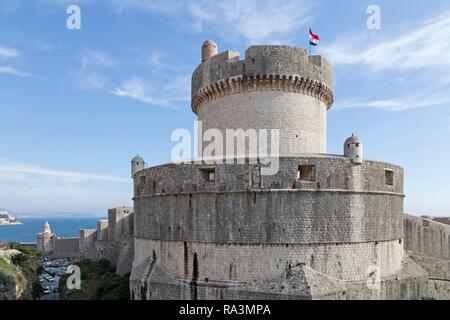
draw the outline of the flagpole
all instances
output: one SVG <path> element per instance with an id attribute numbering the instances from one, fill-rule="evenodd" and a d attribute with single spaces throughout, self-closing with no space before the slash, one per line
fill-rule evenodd
<path id="1" fill-rule="evenodd" d="M 309 54 L 311 57 L 311 39 L 309 39 Z M 311 35 L 311 28 L 309 30 Z"/>

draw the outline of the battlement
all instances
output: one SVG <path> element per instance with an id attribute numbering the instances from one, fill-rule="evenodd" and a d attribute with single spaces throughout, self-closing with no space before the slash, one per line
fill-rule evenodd
<path id="1" fill-rule="evenodd" d="M 244 60 L 240 60 L 239 52 L 227 51 L 210 57 L 200 64 L 194 72 L 192 79 L 192 108 L 195 114 L 201 105 L 222 96 L 235 94 L 250 91 L 280 91 L 295 92 L 315 97 L 326 104 L 329 109 L 333 102 L 333 74 L 331 64 L 321 56 L 309 56 L 306 49 L 289 46 L 275 45 L 250 46 L 246 51 Z"/>

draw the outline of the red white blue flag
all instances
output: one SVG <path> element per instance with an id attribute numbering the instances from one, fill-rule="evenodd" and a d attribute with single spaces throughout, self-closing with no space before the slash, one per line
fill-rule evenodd
<path id="1" fill-rule="evenodd" d="M 310 35 L 310 45 L 315 46 L 317 46 L 320 40 L 319 36 L 313 33 L 310 27 L 309 31 Z"/>

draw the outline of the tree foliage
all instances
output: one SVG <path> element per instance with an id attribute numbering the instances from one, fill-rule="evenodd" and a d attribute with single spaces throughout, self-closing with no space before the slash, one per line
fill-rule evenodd
<path id="1" fill-rule="evenodd" d="M 62 276 L 59 284 L 60 288 L 60 295 L 62 299 L 69 300 L 130 300 L 129 289 L 129 274 L 122 276 L 116 274 L 114 265 L 109 261 L 104 259 L 97 262 L 86 260 L 77 263 L 81 270 L 81 290 L 67 290 L 66 285 L 67 278 L 71 275 Z"/>

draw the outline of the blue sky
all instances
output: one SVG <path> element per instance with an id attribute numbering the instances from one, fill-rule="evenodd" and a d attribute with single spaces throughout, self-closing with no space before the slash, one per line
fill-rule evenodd
<path id="1" fill-rule="evenodd" d="M 433 0 L 433 5 L 420 0 L 374 1 L 351 0 L 347 1 L 266 0 L 190 1 L 109 0 L 0 0 L 0 205 L 16 212 L 84 212 L 96 215 L 105 214 L 108 207 L 131 205 L 132 189 L 129 168 L 130 158 L 139 152 L 150 166 L 168 162 L 173 144 L 169 138 L 174 129 L 187 128 L 192 131 L 195 118 L 190 109 L 190 75 L 200 61 L 200 47 L 205 39 L 215 39 L 220 49 L 244 52 L 250 44 L 287 44 L 306 47 L 309 26 L 322 38 L 316 52 L 324 55 L 333 63 L 335 72 L 335 105 L 329 110 L 328 153 L 342 153 L 342 142 L 353 132 L 364 140 L 366 157 L 396 163 L 405 168 L 405 211 L 413 214 L 450 215 L 450 61 L 450 5 L 447 0 Z M 66 9 L 72 3 L 81 7 L 82 30 L 68 30 Z M 381 30 L 368 30 L 366 23 L 368 6 L 375 4 L 381 8 Z"/>

